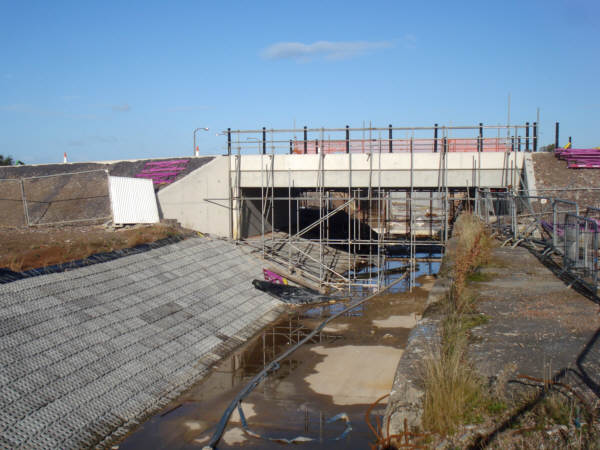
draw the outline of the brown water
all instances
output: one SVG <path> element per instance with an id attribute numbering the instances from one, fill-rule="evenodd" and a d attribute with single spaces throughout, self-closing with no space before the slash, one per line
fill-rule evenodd
<path id="1" fill-rule="evenodd" d="M 312 442 L 302 444 L 304 448 L 367 448 L 374 438 L 365 421 L 366 409 L 380 396 L 389 392 L 397 364 L 411 328 L 421 312 L 425 297 L 432 283 L 432 277 L 420 277 L 423 286 L 410 293 L 382 294 L 366 304 L 329 324 L 322 334 L 300 348 L 288 359 L 282 362 L 280 369 L 265 380 L 244 400 L 243 407 L 249 429 L 266 437 L 291 439 L 297 436 L 313 438 Z M 200 382 L 162 411 L 145 422 L 119 444 L 119 449 L 182 449 L 201 448 L 206 445 L 228 404 L 252 377 L 276 355 L 288 348 L 317 326 L 325 317 L 340 310 L 344 305 L 335 304 L 288 313 L 272 326 L 266 328 L 247 344 L 221 362 Z M 247 436 L 243 430 L 236 410 L 217 448 L 281 448 L 284 444 Z M 346 429 L 343 421 L 327 424 L 322 423 L 342 411 L 348 415 L 353 429 L 344 439 L 332 441 Z M 381 417 L 385 407 L 385 401 L 373 411 Z"/>

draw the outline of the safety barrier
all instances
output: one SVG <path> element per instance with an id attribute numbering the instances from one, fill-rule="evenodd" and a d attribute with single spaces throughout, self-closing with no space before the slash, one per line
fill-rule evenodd
<path id="1" fill-rule="evenodd" d="M 588 207 L 582 215 L 578 206 L 575 202 L 558 198 L 522 195 L 506 192 L 492 192 L 488 190 L 477 190 L 475 194 L 474 209 L 476 215 L 498 234 L 506 237 L 505 245 L 512 241 L 513 245 L 526 241 L 538 250 L 542 256 L 556 255 L 556 259 L 562 266 L 562 273 L 567 273 L 575 280 L 590 290 L 595 296 L 598 288 L 598 261 L 599 247 L 598 238 L 600 230 L 600 209 Z"/>

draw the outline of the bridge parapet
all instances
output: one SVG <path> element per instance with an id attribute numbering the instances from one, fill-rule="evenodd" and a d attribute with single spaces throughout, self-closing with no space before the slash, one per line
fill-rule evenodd
<path id="1" fill-rule="evenodd" d="M 320 186 L 332 188 L 363 187 L 408 188 L 421 188 L 425 189 L 442 187 L 465 188 L 477 186 L 492 188 L 518 184 L 519 174 L 529 154 L 520 152 L 503 153 L 491 152 L 463 152 L 461 153 L 407 153 L 335 154 L 249 155 L 231 156 L 230 171 L 240 176 L 234 176 L 241 188 L 268 186 L 283 188 L 291 187 L 312 188 Z"/>

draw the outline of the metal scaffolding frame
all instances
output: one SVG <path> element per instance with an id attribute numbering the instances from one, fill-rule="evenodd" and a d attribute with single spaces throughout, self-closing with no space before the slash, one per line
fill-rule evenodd
<path id="1" fill-rule="evenodd" d="M 409 270 L 408 289 L 416 285 L 415 272 L 417 261 L 438 259 L 431 255 L 444 248 L 449 236 L 452 222 L 469 196 L 472 187 L 476 193 L 481 181 L 481 153 L 485 151 L 504 151 L 503 188 L 517 189 L 520 177 L 517 171 L 516 152 L 537 150 L 537 125 L 534 121 L 532 138 L 529 133 L 530 125 L 458 126 L 363 128 L 310 128 L 279 130 L 262 128 L 258 130 L 228 130 L 223 132 L 227 137 L 227 154 L 237 160 L 230 166 L 230 202 L 232 215 L 237 214 L 237 225 L 241 223 L 242 212 L 249 202 L 260 202 L 261 228 L 259 237 L 243 241 L 259 250 L 271 269 L 281 276 L 323 291 L 341 291 L 347 293 L 361 289 L 376 290 L 388 284 L 390 274 L 396 271 Z M 283 151 L 288 154 L 319 154 L 316 182 L 313 188 L 298 188 L 291 185 L 290 167 L 287 168 L 288 185 L 287 194 L 275 186 L 275 156 Z M 348 158 L 348 166 L 335 169 L 347 173 L 348 189 L 326 187 L 324 160 L 327 153 L 346 152 L 369 154 L 368 186 L 359 188 L 352 184 L 352 158 Z M 396 188 L 382 187 L 381 176 L 386 170 L 379 159 L 375 168 L 372 155 L 379 153 L 410 152 L 410 185 Z M 454 151 L 476 151 L 479 156 L 474 164 L 473 185 L 459 188 L 448 186 L 447 154 Z M 414 152 L 440 152 L 437 188 L 426 190 L 414 188 Z M 246 195 L 240 185 L 241 157 L 249 148 L 260 153 L 260 197 Z M 334 218 L 343 212 L 347 217 L 344 233 L 336 233 Z M 309 210 L 316 218 L 301 228 L 302 213 Z M 401 249 L 406 256 L 402 258 L 390 257 L 394 249 Z M 433 131 L 434 137 L 425 142 L 421 134 Z M 484 137 L 484 130 L 495 132 L 495 138 Z M 344 133 L 343 139 L 330 139 L 334 133 Z M 276 219 L 276 209 L 283 214 L 288 220 Z M 241 241 L 239 232 L 233 234 L 233 218 L 230 233 Z M 404 132 L 403 138 L 394 137 L 393 132 Z M 360 139 L 350 139 L 357 132 L 362 134 Z"/>

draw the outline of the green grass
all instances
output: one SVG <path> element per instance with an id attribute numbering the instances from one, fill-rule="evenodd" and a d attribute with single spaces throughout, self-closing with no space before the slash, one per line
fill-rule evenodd
<path id="1" fill-rule="evenodd" d="M 496 276 L 496 274 L 487 272 L 476 271 L 471 273 L 466 278 L 468 282 L 485 282 L 493 280 Z"/>
<path id="2" fill-rule="evenodd" d="M 494 415 L 499 415 L 505 412 L 508 408 L 507 404 L 504 401 L 496 399 L 490 399 L 490 400 L 486 406 L 486 409 L 489 414 Z"/>
<path id="3" fill-rule="evenodd" d="M 488 323 L 490 319 L 487 315 L 480 313 L 474 313 L 470 314 L 465 314 L 462 319 L 463 321 L 463 330 L 466 331 L 470 330 L 474 328 Z"/>

